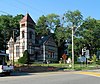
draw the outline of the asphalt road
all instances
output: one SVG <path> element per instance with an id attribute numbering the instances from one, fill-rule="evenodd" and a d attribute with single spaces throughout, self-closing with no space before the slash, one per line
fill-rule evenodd
<path id="1" fill-rule="evenodd" d="M 34 73 L 30 74 L 26 73 L 15 73 L 11 75 L 13 76 L 6 76 L 0 77 L 0 84 L 100 84 L 100 77 L 93 76 L 81 74 L 78 74 L 78 71 L 77 73 L 75 72 L 51 72 L 47 73 Z"/>

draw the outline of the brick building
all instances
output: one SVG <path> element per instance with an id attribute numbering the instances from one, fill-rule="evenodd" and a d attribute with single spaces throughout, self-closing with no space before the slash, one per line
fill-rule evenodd
<path id="1" fill-rule="evenodd" d="M 30 55 L 30 59 L 33 61 L 37 60 L 38 61 L 47 61 L 45 60 L 54 61 L 52 62 L 57 61 L 58 57 L 57 45 L 56 44 L 52 36 L 51 35 L 43 37 L 42 37 L 39 39 L 36 38 L 35 31 L 35 23 L 32 18 L 31 18 L 29 14 L 26 14 L 23 18 L 19 23 L 20 23 L 20 34 L 18 38 L 17 36 L 15 43 L 14 41 L 14 46 L 13 43 L 13 38 L 11 37 L 8 43 L 8 48 L 7 52 L 9 55 L 10 60 L 12 60 L 13 58 L 13 53 L 14 53 L 14 60 L 16 61 L 21 57 L 23 56 L 23 52 L 26 50 L 28 50 L 28 51 Z M 13 50 L 14 47 L 14 51 Z"/>

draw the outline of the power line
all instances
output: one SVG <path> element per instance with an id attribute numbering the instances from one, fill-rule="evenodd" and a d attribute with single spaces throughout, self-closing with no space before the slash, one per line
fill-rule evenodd
<path id="1" fill-rule="evenodd" d="M 10 7 L 15 8 L 14 12 L 16 10 L 16 11 L 20 11 L 18 9 L 19 6 L 11 3 L 11 4 L 10 3 L 6 3 L 9 4 Z M 26 11 L 24 8 L 23 9 L 21 8 L 20 9 L 22 9 L 22 10 Z M 11 4 L 12 4 L 12 5 Z"/>
<path id="2" fill-rule="evenodd" d="M 23 4 L 24 6 L 26 6 L 26 8 L 28 7 L 30 9 L 34 8 L 36 12 L 39 12 L 39 13 L 42 12 L 42 13 L 45 13 L 45 12 L 39 9 L 25 3 L 24 3 L 18 0 L 16 2 Z M 39 12 L 39 11 L 41 11 Z"/>
<path id="3" fill-rule="evenodd" d="M 39 13 L 45 14 L 45 12 L 37 8 L 33 7 L 33 6 L 23 2 L 18 0 L 13 0 L 16 2 L 26 7 L 21 7 L 15 4 L 12 4 L 12 5 L 8 3 L 6 3 L 10 5 L 9 6 L 13 8 L 13 7 L 17 9 L 15 10 L 18 11 L 18 6 L 19 8 L 19 9 L 24 10 L 25 13 L 25 10 L 27 14 L 28 13 L 30 8 L 32 11 L 32 8 L 37 12 L 31 11 L 31 12 L 33 15 L 36 14 L 41 14 Z M 0 12 L 8 15 L 13 15 L 11 14 L 10 14 L 4 11 L 0 10 Z"/>
<path id="4" fill-rule="evenodd" d="M 0 12 L 8 15 L 12 15 L 8 13 L 7 12 L 3 11 L 1 11 L 0 9 Z"/>

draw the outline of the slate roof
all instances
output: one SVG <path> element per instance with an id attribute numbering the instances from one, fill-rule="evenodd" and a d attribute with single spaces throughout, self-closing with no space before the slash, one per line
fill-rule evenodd
<path id="1" fill-rule="evenodd" d="M 48 39 L 52 36 L 50 35 L 46 36 L 44 36 L 41 38 L 41 42 L 40 45 L 41 45 L 47 41 L 48 41 Z"/>
<path id="2" fill-rule="evenodd" d="M 29 22 L 35 24 L 35 23 L 28 13 L 22 18 L 24 19 L 21 19 L 20 23 L 27 22 Z"/>

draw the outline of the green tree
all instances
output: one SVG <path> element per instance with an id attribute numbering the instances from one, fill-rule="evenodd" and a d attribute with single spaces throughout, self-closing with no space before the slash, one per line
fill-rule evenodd
<path id="1" fill-rule="evenodd" d="M 58 15 L 54 14 L 50 14 L 46 16 L 43 15 L 40 17 L 39 18 L 36 25 L 36 30 L 37 34 L 42 35 L 40 36 L 47 35 L 48 35 L 52 33 L 53 31 L 53 34 L 56 28 L 60 23 L 60 20 Z"/>
<path id="2" fill-rule="evenodd" d="M 79 10 L 75 10 L 75 11 L 68 11 L 64 14 L 64 18 L 68 28 L 70 28 L 71 30 L 73 30 L 74 33 L 74 43 L 75 45 L 74 45 L 74 48 L 77 48 L 78 49 L 76 45 L 78 45 L 78 42 L 81 42 L 79 41 L 79 37 L 77 36 L 77 31 L 80 26 L 82 24 L 83 21 L 83 17 L 81 13 Z M 79 50 L 77 50 L 79 52 Z M 78 39 L 76 40 L 76 39 Z M 71 34 L 70 34 L 71 35 Z M 71 37 L 71 36 L 70 37 Z M 76 42 L 75 42 L 76 41 Z M 70 47 L 71 48 L 71 47 Z M 71 50 L 71 49 L 70 50 Z M 75 54 L 76 54 L 76 53 Z"/>
<path id="3" fill-rule="evenodd" d="M 0 32 L 0 50 L 4 49 L 3 43 L 4 45 L 3 40 L 3 35 L 1 33 L 1 29 Z"/>
<path id="4" fill-rule="evenodd" d="M 48 27 L 47 28 L 52 32 L 54 32 L 56 28 L 60 26 L 60 16 L 56 14 L 52 13 L 53 14 L 49 14 L 45 17 L 47 17 L 47 23 Z"/>
<path id="5" fill-rule="evenodd" d="M 30 62 L 30 58 L 29 54 L 27 50 L 25 50 L 23 54 L 23 57 L 19 58 L 18 61 L 20 63 L 25 64 L 29 64 Z"/>
<path id="6" fill-rule="evenodd" d="M 83 18 L 83 17 L 80 11 L 78 10 L 74 10 L 76 11 L 67 11 L 64 15 L 64 19 L 65 17 L 66 22 L 69 22 L 67 23 L 70 28 L 75 27 L 76 29 L 75 30 L 82 24 Z"/>
<path id="7" fill-rule="evenodd" d="M 86 45 L 85 46 L 90 50 L 90 54 L 91 56 L 96 53 L 96 51 L 100 49 L 100 32 L 99 34 L 100 30 L 100 25 L 99 21 L 95 20 L 94 18 L 89 17 L 87 18 L 86 19 L 79 29 L 79 32 L 80 36 L 84 39 L 84 43 L 82 43 Z"/>
<path id="8" fill-rule="evenodd" d="M 47 22 L 47 17 L 43 15 L 40 17 L 39 18 L 36 25 L 35 29 L 37 34 L 38 35 L 42 36 L 47 35 L 49 34 L 49 30 L 46 28 L 48 27 Z"/>
<path id="9" fill-rule="evenodd" d="M 64 28 L 60 27 L 56 28 L 54 35 L 55 34 L 56 41 L 58 45 L 58 46 L 62 46 L 61 45 L 64 41 Z"/>
<path id="10" fill-rule="evenodd" d="M 15 31 L 16 35 L 15 33 L 15 37 L 19 36 L 20 32 L 19 33 L 20 29 L 20 23 L 19 25 L 20 20 L 25 16 L 21 14 L 17 14 L 19 15 L 14 16 L 11 22 L 12 28 L 12 29 L 16 29 L 18 31 Z"/>
<path id="11" fill-rule="evenodd" d="M 21 14 L 17 14 L 17 15 L 13 17 L 12 24 L 13 27 L 19 29 L 20 29 L 20 23 L 19 25 L 20 20 L 25 16 Z"/>
<path id="12" fill-rule="evenodd" d="M 98 50 L 100 50 L 100 21 L 96 20 L 96 27 L 94 27 L 93 33 L 94 39 L 93 41 L 95 42 L 93 42 L 94 46 L 93 44 L 94 48 L 94 52 Z"/>
<path id="13" fill-rule="evenodd" d="M 9 40 L 13 33 L 10 33 L 14 30 L 12 29 L 20 29 L 19 24 L 19 22 L 22 17 L 22 15 L 18 15 L 14 17 L 11 15 L 1 15 L 0 18 L 0 39 L 2 39 L 0 42 L 1 45 L 0 46 L 1 49 L 4 50 L 5 50 L 5 45 L 7 45 L 8 40 Z M 18 33 L 17 37 L 19 35 Z"/>
<path id="14" fill-rule="evenodd" d="M 5 47 L 7 43 L 8 38 L 9 39 L 11 31 L 11 21 L 13 17 L 10 15 L 1 15 L 0 18 L 0 34 L 1 32 L 0 38 L 3 39 L 0 44 L 3 44 L 1 46 L 3 51 L 4 50 L 5 50 L 6 47 Z"/>

